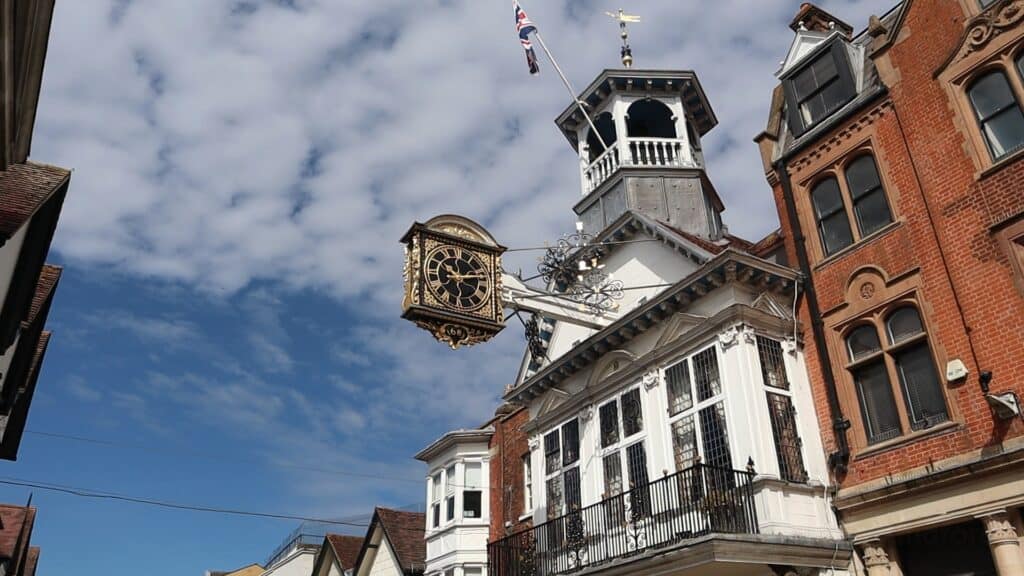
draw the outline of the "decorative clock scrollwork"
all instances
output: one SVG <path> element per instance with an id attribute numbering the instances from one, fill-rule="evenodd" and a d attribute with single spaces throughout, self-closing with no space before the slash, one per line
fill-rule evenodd
<path id="1" fill-rule="evenodd" d="M 532 317 L 528 320 L 523 322 L 524 326 L 527 348 L 533 362 L 540 364 L 546 359 L 546 346 L 541 338 L 539 326 L 536 317 Z"/>
<path id="2" fill-rule="evenodd" d="M 556 242 L 554 246 L 548 247 L 543 255 L 539 258 L 538 271 L 548 286 L 561 290 L 565 290 L 575 284 L 578 271 L 578 262 L 590 260 L 598 256 L 598 247 L 593 244 L 594 236 L 584 233 L 579 227 L 576 233 L 565 235 Z"/>

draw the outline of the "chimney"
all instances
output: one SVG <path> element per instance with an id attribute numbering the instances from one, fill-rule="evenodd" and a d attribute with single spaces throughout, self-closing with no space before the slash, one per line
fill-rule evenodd
<path id="1" fill-rule="evenodd" d="M 803 30 L 821 32 L 829 32 L 833 30 L 837 30 L 847 38 L 852 37 L 853 29 L 850 25 L 840 20 L 824 10 L 808 2 L 804 2 L 801 6 L 796 15 L 789 26 L 793 31 L 797 32 Z"/>

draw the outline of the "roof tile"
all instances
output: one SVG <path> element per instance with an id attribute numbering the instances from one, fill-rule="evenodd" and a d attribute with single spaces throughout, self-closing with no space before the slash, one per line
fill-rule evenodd
<path id="1" fill-rule="evenodd" d="M 364 540 L 363 537 L 332 534 L 327 534 L 326 538 L 330 543 L 335 555 L 338 559 L 343 569 L 350 569 L 354 567 L 356 561 Z"/>
<path id="2" fill-rule="evenodd" d="M 70 171 L 57 167 L 29 162 L 22 164 L 13 164 L 4 171 L 0 171 L 0 235 L 10 237 L 30 219 L 36 212 L 70 176 Z"/>
<path id="3" fill-rule="evenodd" d="M 426 518 L 424 513 L 409 512 L 382 508 L 376 508 L 376 513 L 387 537 L 397 557 L 402 569 L 406 573 L 423 573 L 425 566 L 426 549 L 425 536 L 425 528 Z"/>

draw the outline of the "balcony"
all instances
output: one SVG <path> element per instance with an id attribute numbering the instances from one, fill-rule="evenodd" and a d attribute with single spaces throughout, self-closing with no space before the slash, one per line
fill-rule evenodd
<path id="1" fill-rule="evenodd" d="M 620 168 L 700 168 L 699 153 L 695 150 L 683 139 L 663 138 L 628 138 L 623 142 L 616 142 L 583 170 L 583 180 L 584 194 L 588 194 L 603 183 Z"/>
<path id="2" fill-rule="evenodd" d="M 595 504 L 493 542 L 488 547 L 489 573 L 493 576 L 550 576 L 570 573 L 599 566 L 612 561 L 675 545 L 685 545 L 687 541 L 709 534 L 758 534 L 752 484 L 754 474 L 699 464 L 693 467 L 599 502 Z"/>

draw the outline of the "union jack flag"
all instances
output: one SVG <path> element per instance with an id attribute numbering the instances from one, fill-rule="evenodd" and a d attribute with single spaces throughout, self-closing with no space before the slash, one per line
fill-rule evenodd
<path id="1" fill-rule="evenodd" d="M 530 74 L 534 75 L 538 74 L 540 70 L 537 58 L 531 42 L 529 38 L 529 34 L 537 32 L 537 28 L 529 19 L 526 13 L 520 6 L 518 1 L 514 1 L 516 28 L 521 44 L 525 51 Z"/>

